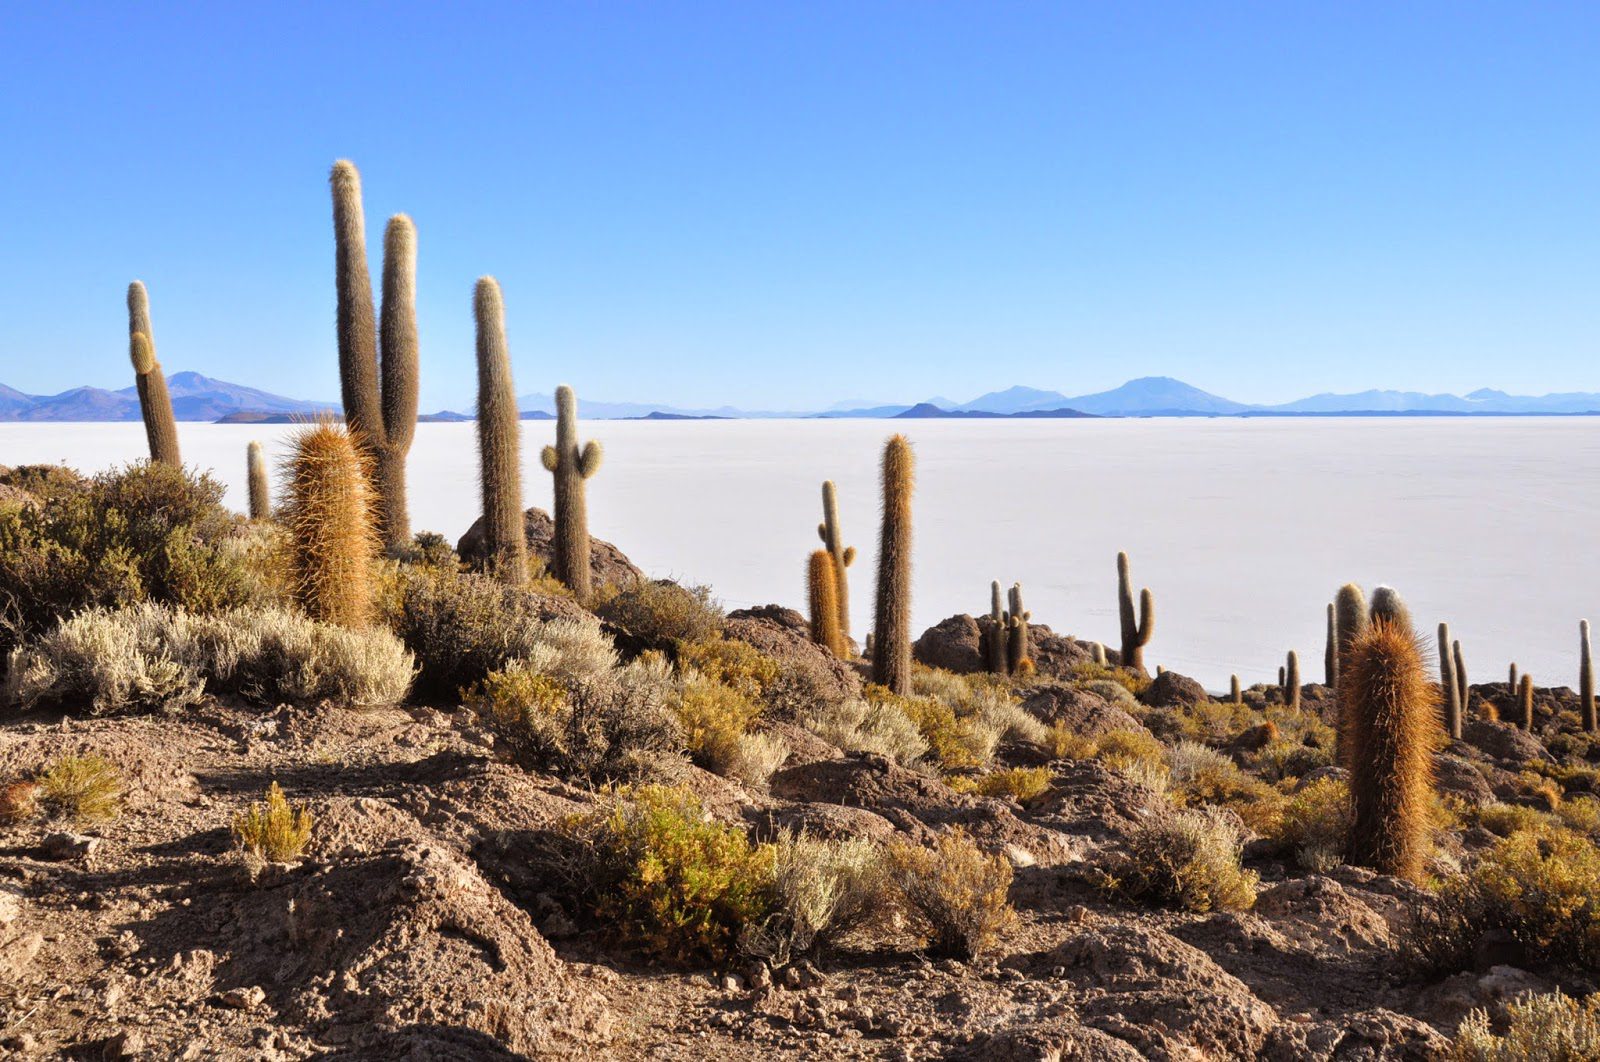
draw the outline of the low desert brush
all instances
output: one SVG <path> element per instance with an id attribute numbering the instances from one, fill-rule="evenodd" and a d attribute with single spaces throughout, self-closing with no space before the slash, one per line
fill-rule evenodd
<path id="1" fill-rule="evenodd" d="M 706 586 L 683 586 L 669 580 L 643 580 L 597 606 L 596 612 L 601 618 L 622 628 L 637 638 L 656 643 L 692 643 L 704 641 L 720 634 L 726 621 L 723 611 Z"/>
<path id="2" fill-rule="evenodd" d="M 951 779 L 952 787 L 981 796 L 1009 798 L 1021 803 L 1034 799 L 1048 791 L 1051 784 L 1051 773 L 1047 767 L 1015 767 L 992 772 L 975 779 Z"/>
<path id="3" fill-rule="evenodd" d="M 763 922 L 748 928 L 739 944 L 743 952 L 782 965 L 796 956 L 819 953 L 881 916 L 888 886 L 887 867 L 881 848 L 861 839 L 827 840 L 785 832 L 774 842 L 771 912 Z"/>
<path id="4" fill-rule="evenodd" d="M 858 752 L 882 756 L 903 766 L 918 762 L 929 752 L 929 745 L 916 726 L 902 711 L 881 701 L 852 700 L 839 703 L 823 703 L 803 712 L 798 718 L 799 724 L 823 740 L 846 752 Z"/>
<path id="5" fill-rule="evenodd" d="M 985 726 L 975 717 L 959 717 L 951 706 L 936 698 L 898 695 L 882 686 L 872 685 L 865 690 L 868 701 L 899 712 L 911 721 L 927 743 L 933 757 L 947 770 L 982 766 L 988 762 L 999 739 L 999 733 Z"/>
<path id="6" fill-rule="evenodd" d="M 1348 838 L 1351 811 L 1348 784 L 1340 778 L 1323 778 L 1311 783 L 1289 797 L 1284 804 L 1275 837 L 1294 851 L 1296 862 L 1304 869 L 1325 872 L 1343 862 Z"/>
<path id="7" fill-rule="evenodd" d="M 1550 995 L 1529 994 L 1506 1006 L 1507 1028 L 1502 1036 L 1494 1033 L 1488 1011 L 1473 1010 L 1462 1023 L 1448 1057 L 1453 1062 L 1597 1062 L 1600 1058 L 1600 993 L 1581 1002 L 1558 991 Z"/>
<path id="8" fill-rule="evenodd" d="M 1170 776 L 1169 795 L 1179 806 L 1215 805 L 1232 809 L 1251 830 L 1258 834 L 1269 835 L 1277 829 L 1282 814 L 1283 796 L 1270 786 L 1240 769 L 1230 758 L 1207 747 L 1191 741 L 1183 741 L 1167 751 Z"/>
<path id="9" fill-rule="evenodd" d="M 1106 891 L 1148 905 L 1198 912 L 1248 909 L 1255 903 L 1257 875 L 1240 867 L 1244 832 L 1235 817 L 1219 808 L 1205 807 L 1173 811 L 1144 824 L 1129 838 L 1127 854 L 1109 870 L 1102 883 Z"/>
<path id="10" fill-rule="evenodd" d="M 119 772 L 109 760 L 98 754 L 61 757 L 47 766 L 38 779 L 38 805 L 48 813 L 82 823 L 102 821 L 114 818 L 121 811 L 123 784 Z"/>
<path id="11" fill-rule="evenodd" d="M 749 697 L 758 698 L 780 677 L 781 669 L 777 661 L 743 641 L 716 636 L 681 646 L 677 662 L 686 671 L 693 671 L 710 681 L 733 687 Z"/>
<path id="12" fill-rule="evenodd" d="M 1016 920 L 1007 895 L 1014 872 L 1003 855 L 986 855 L 962 830 L 956 829 L 941 835 L 933 848 L 905 842 L 896 843 L 887 850 L 888 875 L 908 915 L 927 939 L 930 954 L 968 960 L 986 951 L 998 934 Z"/>
<path id="13" fill-rule="evenodd" d="M 1136 697 L 1146 691 L 1153 680 L 1136 672 L 1117 667 L 1086 661 L 1073 666 L 1070 673 L 1074 681 L 1083 684 L 1102 681 L 1112 682 L 1122 687 L 1131 695 Z"/>
<path id="14" fill-rule="evenodd" d="M 295 861 L 304 851 L 310 839 L 313 827 L 313 813 L 304 806 L 296 808 L 287 799 L 275 780 L 270 784 L 264 801 L 253 805 L 234 819 L 232 829 L 236 845 L 246 853 L 269 862 L 286 863 Z"/>

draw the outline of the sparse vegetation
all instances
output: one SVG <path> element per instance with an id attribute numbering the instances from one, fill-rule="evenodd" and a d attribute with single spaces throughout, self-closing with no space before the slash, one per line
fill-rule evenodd
<path id="1" fill-rule="evenodd" d="M 925 936 L 930 954 L 968 960 L 990 947 L 996 936 L 1016 920 L 1007 896 L 1014 872 L 1003 856 L 986 854 L 959 828 L 941 835 L 933 848 L 902 842 L 890 846 L 886 854 L 889 877 L 905 909 Z"/>
<path id="2" fill-rule="evenodd" d="M 268 862 L 285 863 L 297 860 L 310 841 L 314 819 L 311 811 L 305 807 L 296 807 L 289 802 L 277 782 L 273 781 L 269 786 L 264 801 L 255 804 L 234 818 L 232 830 L 235 841 L 240 849 L 254 857 Z"/>
<path id="3" fill-rule="evenodd" d="M 1488 1011 L 1480 1009 L 1472 1011 L 1461 1025 L 1449 1056 L 1450 1062 L 1593 1062 L 1600 1059 L 1600 993 L 1581 1002 L 1558 991 L 1548 995 L 1530 994 L 1506 1005 L 1507 1026 L 1503 1036 L 1494 1033 Z"/>
<path id="4" fill-rule="evenodd" d="M 887 865 L 881 850 L 870 842 L 859 840 L 832 841 L 785 833 L 774 844 L 770 912 L 760 924 L 748 926 L 741 941 L 741 951 L 784 965 L 796 956 L 819 953 L 879 918 L 888 899 Z"/>
<path id="5" fill-rule="evenodd" d="M 660 645 L 703 642 L 721 633 L 725 613 L 712 597 L 710 588 L 702 586 L 683 586 L 669 580 L 643 581 L 615 595 L 595 609 L 597 615 L 643 640 Z"/>
<path id="6" fill-rule="evenodd" d="M 98 754 L 86 754 L 79 756 L 64 756 L 50 763 L 38 777 L 37 804 L 46 814 L 67 819 L 76 823 L 93 823 L 114 819 L 121 811 L 124 787 L 120 773 L 110 760 Z"/>
<path id="7" fill-rule="evenodd" d="M 1106 891 L 1140 903 L 1197 912 L 1249 909 L 1255 902 L 1257 875 L 1240 867 L 1244 834 L 1236 818 L 1221 809 L 1208 807 L 1173 811 L 1142 826 L 1129 838 L 1127 855 L 1110 869 L 1104 883 Z"/>

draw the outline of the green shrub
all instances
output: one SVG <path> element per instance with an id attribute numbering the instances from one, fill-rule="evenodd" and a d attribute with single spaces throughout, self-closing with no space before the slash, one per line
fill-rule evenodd
<path id="1" fill-rule="evenodd" d="M 1471 869 L 1444 882 L 1432 906 L 1418 907 L 1405 935 L 1409 951 L 1422 967 L 1442 973 L 1471 968 L 1477 943 L 1491 932 L 1519 944 L 1531 959 L 1572 966 L 1593 973 L 1600 970 L 1600 897 L 1593 886 L 1600 877 L 1600 848 L 1586 838 L 1560 827 L 1521 830 L 1494 844 Z"/>
<path id="2" fill-rule="evenodd" d="M 553 618 L 566 613 L 547 595 L 505 584 L 490 576 L 439 569 L 412 568 L 395 573 L 398 584 L 390 598 L 388 624 L 415 655 L 420 669 L 415 688 L 419 696 L 442 699 L 453 697 L 513 660 L 547 653 L 559 625 Z M 564 672 L 579 676 L 595 675 L 616 666 L 616 656 L 610 642 L 593 623 L 565 620 L 559 626 Z M 548 671 L 552 665 L 542 662 L 535 670 Z"/>
<path id="3" fill-rule="evenodd" d="M 911 721 L 926 742 L 934 758 L 947 770 L 982 766 L 988 764 L 1002 733 L 977 715 L 958 716 L 953 706 L 932 697 L 901 696 L 880 685 L 869 685 L 865 692 L 868 701 L 899 712 Z"/>
<path id="4" fill-rule="evenodd" d="M 1002 855 L 988 856 L 959 828 L 940 835 L 933 849 L 901 841 L 889 846 L 886 855 L 889 879 L 913 924 L 926 936 L 930 954 L 968 960 L 985 951 L 1000 932 L 1016 920 L 1007 896 L 1013 874 L 1011 866 Z"/>
<path id="5" fill-rule="evenodd" d="M 351 630 L 278 609 L 239 609 L 208 615 L 192 615 L 159 605 L 143 604 L 120 610 L 90 609 L 59 624 L 56 628 L 13 651 L 3 692 L 6 701 L 26 708 L 54 703 L 70 708 L 85 702 L 93 715 L 142 710 L 179 710 L 196 702 L 206 692 L 231 692 L 259 702 L 309 704 L 324 700 L 355 706 L 390 704 L 405 698 L 414 669 L 411 656 L 395 637 L 384 630 Z"/>
<path id="6" fill-rule="evenodd" d="M 277 782 L 273 781 L 270 785 L 264 801 L 251 807 L 234 819 L 232 830 L 236 843 L 242 851 L 269 862 L 291 862 L 299 858 L 309 842 L 313 826 L 313 815 L 307 807 L 296 808 L 288 802 Z"/>
<path id="7" fill-rule="evenodd" d="M 680 649 L 678 659 L 680 667 L 687 671 L 694 671 L 707 680 L 733 687 L 748 697 L 759 698 L 778 680 L 782 671 L 778 662 L 747 643 L 718 636 L 687 644 Z"/>
<path id="8" fill-rule="evenodd" d="M 1016 767 L 992 772 L 976 779 L 951 779 L 952 787 L 964 792 L 971 792 L 981 796 L 1010 798 L 1020 803 L 1036 798 L 1049 790 L 1051 782 L 1051 773 L 1047 767 L 1024 768 Z"/>
<path id="9" fill-rule="evenodd" d="M 39 464 L 0 469 L 0 486 L 28 494 L 33 504 L 43 504 L 58 498 L 84 492 L 88 489 L 89 481 L 72 469 L 59 465 Z"/>
<path id="10" fill-rule="evenodd" d="M 1493 1032 L 1488 1011 L 1472 1010 L 1460 1027 L 1448 1058 L 1453 1062 L 1597 1062 L 1600 1058 L 1600 994 L 1592 995 L 1582 1003 L 1558 991 L 1548 995 L 1529 994 L 1507 1006 L 1508 1026 L 1503 1036 Z"/>
<path id="11" fill-rule="evenodd" d="M 1255 903 L 1257 876 L 1239 866 L 1244 836 L 1235 818 L 1214 807 L 1172 811 L 1142 825 L 1129 839 L 1126 856 L 1104 877 L 1105 890 L 1140 903 L 1196 912 L 1249 909 Z"/>
<path id="12" fill-rule="evenodd" d="M 119 772 L 109 760 L 97 753 L 80 756 L 68 756 L 59 758 L 46 767 L 38 779 L 37 804 L 48 814 L 60 816 L 82 824 L 112 819 L 120 812 L 124 787 Z"/>
<path id="13" fill-rule="evenodd" d="M 709 821 L 697 799 L 686 790 L 650 785 L 622 791 L 608 807 L 570 822 L 567 829 L 592 860 L 585 876 L 591 908 L 617 935 L 655 957 L 674 964 L 722 963 L 731 957 L 743 932 L 767 919 L 772 910 L 775 852 L 771 845 L 752 846 L 743 830 Z"/>
<path id="14" fill-rule="evenodd" d="M 681 729 L 669 704 L 670 680 L 663 669 L 638 660 L 625 668 L 570 679 L 542 672 L 532 660 L 518 660 L 491 674 L 464 695 L 464 703 L 478 714 L 513 761 L 529 770 L 549 770 L 597 781 L 633 777 L 647 766 L 646 757 L 659 753 L 676 754 L 682 747 Z"/>
<path id="15" fill-rule="evenodd" d="M 1345 856 L 1352 812 L 1348 784 L 1342 779 L 1322 778 L 1306 786 L 1286 800 L 1275 836 L 1278 840 L 1293 849 L 1297 863 L 1307 870 L 1326 871 L 1342 863 Z"/>
<path id="16" fill-rule="evenodd" d="M 682 586 L 669 580 L 642 581 L 610 598 L 596 608 L 597 615 L 645 641 L 661 644 L 702 642 L 721 633 L 725 618 L 721 607 L 712 599 L 710 588 L 703 586 Z"/>
<path id="17" fill-rule="evenodd" d="M 254 530 L 220 505 L 224 487 L 206 475 L 197 476 L 165 464 L 140 464 L 94 477 L 81 487 L 44 492 L 38 504 L 0 509 L 0 616 L 0 653 L 82 609 L 156 602 L 198 613 L 273 601 L 281 589 L 277 565 L 271 562 L 272 530 Z"/>
<path id="18" fill-rule="evenodd" d="M 1111 682 L 1120 686 L 1130 695 L 1135 698 L 1146 691 L 1153 680 L 1147 676 L 1118 667 L 1098 664 L 1091 661 L 1086 661 L 1072 666 L 1070 673 L 1073 681 L 1083 684 L 1098 682 Z"/>

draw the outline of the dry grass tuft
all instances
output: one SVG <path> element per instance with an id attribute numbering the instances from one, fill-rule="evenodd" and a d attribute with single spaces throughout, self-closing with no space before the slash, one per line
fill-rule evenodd
<path id="1" fill-rule="evenodd" d="M 270 785 L 264 801 L 253 806 L 235 818 L 231 829 L 239 849 L 268 862 L 285 863 L 296 861 L 309 843 L 313 827 L 313 816 L 309 808 L 292 806 L 275 780 Z"/>
<path id="2" fill-rule="evenodd" d="M 97 754 L 59 758 L 47 767 L 38 780 L 38 805 L 48 813 L 82 823 L 105 821 L 115 818 L 120 812 L 124 790 L 120 774 L 111 761 Z"/>

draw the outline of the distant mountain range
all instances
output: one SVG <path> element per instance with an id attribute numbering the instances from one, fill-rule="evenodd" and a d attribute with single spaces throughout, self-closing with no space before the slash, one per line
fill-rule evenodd
<path id="1" fill-rule="evenodd" d="M 1255 405 L 1235 402 L 1168 377 L 1144 377 L 1108 391 L 1072 396 L 1056 391 L 1017 386 L 985 394 L 961 404 L 940 397 L 906 404 L 837 403 L 826 411 L 749 411 L 727 406 L 691 409 L 649 403 L 579 400 L 580 415 L 586 418 L 672 420 L 794 417 L 935 419 L 939 418 L 1221 416 L 1458 415 L 1560 415 L 1600 413 L 1600 393 L 1581 392 L 1522 397 L 1484 388 L 1463 396 L 1379 390 L 1347 394 L 1321 394 L 1278 405 Z M 339 403 L 293 399 L 190 372 L 179 372 L 167 377 L 176 418 L 185 421 L 223 421 L 231 423 L 281 423 L 321 412 L 338 412 Z M 135 388 L 111 391 L 85 386 L 49 396 L 30 395 L 0 384 L 0 421 L 133 421 L 140 417 Z M 523 420 L 553 419 L 554 401 L 549 394 L 528 394 L 517 399 Z M 418 418 L 425 421 L 472 420 L 472 412 L 441 411 Z"/>

